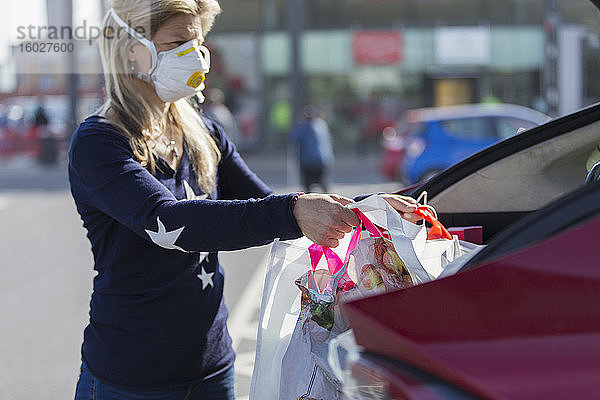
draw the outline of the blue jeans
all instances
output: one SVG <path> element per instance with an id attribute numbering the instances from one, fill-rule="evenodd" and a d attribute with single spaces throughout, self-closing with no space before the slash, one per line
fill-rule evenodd
<path id="1" fill-rule="evenodd" d="M 86 363 L 82 363 L 81 371 L 76 390 L 75 400 L 234 400 L 234 368 L 232 367 L 222 373 L 207 380 L 174 389 L 160 390 L 124 390 L 113 387 L 103 383 L 93 376 L 85 364 Z"/>

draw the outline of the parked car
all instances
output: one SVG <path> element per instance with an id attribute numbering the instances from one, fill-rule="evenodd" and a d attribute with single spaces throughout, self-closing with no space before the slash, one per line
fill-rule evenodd
<path id="1" fill-rule="evenodd" d="M 600 263 L 596 248 L 600 230 L 600 163 L 590 164 L 590 157 L 598 157 L 597 147 L 600 142 L 600 103 L 574 113 L 551 121 L 485 149 L 437 175 L 427 182 L 406 192 L 416 197 L 424 190 L 446 226 L 483 226 L 485 247 L 442 278 L 414 287 L 345 304 L 344 310 L 362 352 L 350 366 L 351 376 L 346 382 L 346 391 L 351 399 L 595 399 L 600 390 Z"/>
<path id="2" fill-rule="evenodd" d="M 549 120 L 548 116 L 534 110 L 521 106 L 509 104 L 473 104 L 445 107 L 416 109 L 407 111 L 395 127 L 384 130 L 382 143 L 383 151 L 381 170 L 384 175 L 391 179 L 397 179 L 406 184 L 427 180 L 436 174 L 472 154 L 499 141 L 515 135 L 520 132 L 539 125 Z"/>

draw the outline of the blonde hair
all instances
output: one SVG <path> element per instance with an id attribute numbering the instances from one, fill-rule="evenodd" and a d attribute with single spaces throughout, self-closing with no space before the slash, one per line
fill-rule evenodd
<path id="1" fill-rule="evenodd" d="M 165 119 L 165 110 L 149 102 L 139 90 L 135 77 L 129 70 L 128 52 L 138 41 L 121 29 L 109 12 L 104 18 L 100 38 L 100 51 L 104 71 L 106 100 L 101 109 L 106 116 L 122 133 L 128 139 L 135 156 L 142 165 L 154 173 L 156 169 L 156 161 L 149 142 L 153 140 L 170 125 L 174 128 L 182 131 L 187 151 L 198 179 L 198 183 L 205 193 L 212 193 L 216 180 L 217 167 L 221 157 L 221 153 L 214 138 L 210 135 L 197 110 L 184 98 L 170 104 Z M 215 18 L 221 10 L 217 0 L 107 0 L 108 8 L 112 7 L 119 17 L 149 40 L 165 21 L 178 14 L 186 14 L 200 17 L 203 35 L 211 29 Z"/>

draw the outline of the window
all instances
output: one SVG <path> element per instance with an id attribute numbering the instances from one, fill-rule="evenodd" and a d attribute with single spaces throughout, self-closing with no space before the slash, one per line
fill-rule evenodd
<path id="1" fill-rule="evenodd" d="M 495 119 L 497 132 L 499 138 L 504 139 L 513 136 L 519 132 L 519 130 L 528 129 L 532 127 L 536 126 L 536 124 L 532 122 L 516 118 L 508 117 L 496 117 Z"/>
<path id="2" fill-rule="evenodd" d="M 461 118 L 445 120 L 440 123 L 443 129 L 448 133 L 454 136 L 467 140 L 483 140 L 493 138 L 494 134 L 493 127 L 489 117 L 472 117 L 470 118 Z"/>

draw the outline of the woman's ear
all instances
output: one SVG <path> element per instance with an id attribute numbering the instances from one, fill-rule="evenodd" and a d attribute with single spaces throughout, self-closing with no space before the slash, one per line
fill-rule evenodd
<path id="1" fill-rule="evenodd" d="M 139 43 L 135 43 L 129 50 L 127 55 L 129 63 L 134 63 L 137 67 L 137 71 L 142 72 L 148 72 L 152 65 L 152 56 L 150 52 L 143 44 Z"/>

